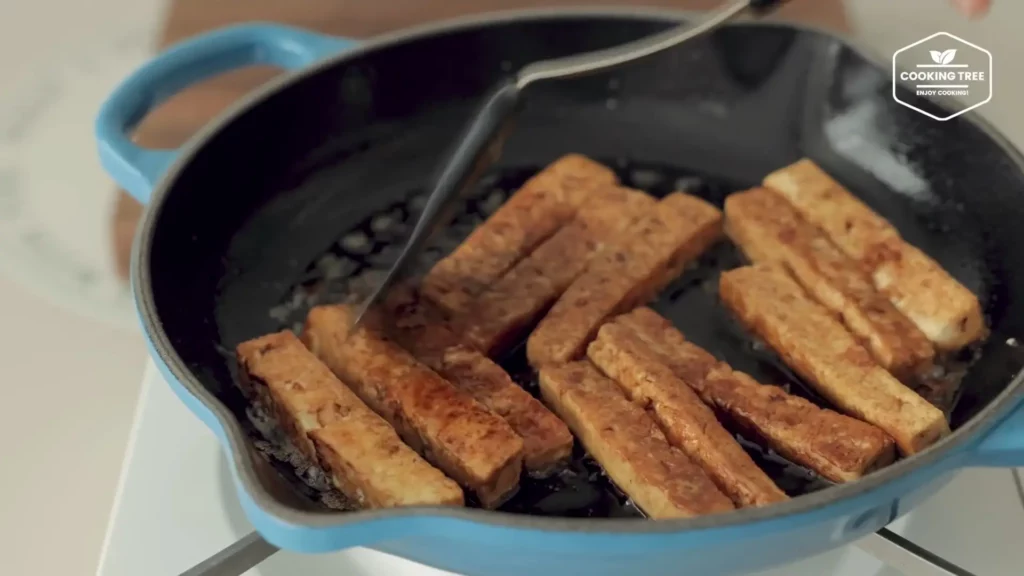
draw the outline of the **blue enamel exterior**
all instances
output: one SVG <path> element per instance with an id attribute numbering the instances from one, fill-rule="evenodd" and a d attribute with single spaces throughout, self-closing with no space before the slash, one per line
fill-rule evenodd
<path id="1" fill-rule="evenodd" d="M 134 145 L 129 138 L 130 131 L 151 110 L 186 87 L 219 74 L 249 66 L 268 65 L 291 70 L 298 69 L 354 45 L 352 41 L 318 34 L 295 28 L 269 24 L 251 24 L 231 27 L 193 38 L 173 46 L 131 75 L 118 86 L 100 109 L 95 127 L 101 163 L 106 171 L 127 191 L 142 203 L 147 202 L 154 185 L 174 160 L 177 154 L 170 150 L 147 150 Z"/>
<path id="2" fill-rule="evenodd" d="M 240 480 L 237 465 L 232 468 L 242 507 L 257 530 L 269 541 L 285 549 L 314 554 L 362 545 L 457 573 L 518 576 L 525 574 L 727 574 L 762 569 L 803 558 L 845 544 L 875 531 L 904 514 L 944 485 L 956 469 L 967 466 L 1024 466 L 1024 407 L 1019 406 L 982 438 L 943 459 L 892 482 L 808 512 L 737 525 L 676 532 L 613 532 L 536 529 L 494 520 L 484 521 L 415 512 L 374 519 L 357 519 L 320 527 L 289 523 L 259 506 Z M 294 70 L 347 48 L 351 42 L 282 26 L 259 24 L 229 28 L 192 39 L 165 52 L 124 81 L 101 109 L 96 127 L 102 165 L 116 181 L 143 202 L 177 156 L 175 151 L 146 151 L 131 144 L 126 134 L 153 106 L 194 82 L 225 71 L 254 64 L 270 64 Z M 187 407 L 215 432 L 230 459 L 236 457 L 222 425 L 209 405 L 189 392 L 171 371 L 156 345 L 148 337 L 150 351 L 162 375 Z"/>

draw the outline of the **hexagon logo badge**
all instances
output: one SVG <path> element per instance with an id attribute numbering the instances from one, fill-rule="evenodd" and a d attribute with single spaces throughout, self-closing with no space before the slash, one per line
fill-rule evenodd
<path id="1" fill-rule="evenodd" d="M 893 97 L 898 103 L 939 121 L 947 121 L 992 100 L 992 55 L 988 50 L 946 32 L 939 32 L 902 48 L 893 54 Z M 921 97 L 932 100 L 949 113 L 941 113 L 930 106 L 928 111 L 919 107 Z M 908 89 L 902 93 L 897 88 L 901 85 Z M 920 98 L 911 99 L 906 96 L 916 96 Z"/>

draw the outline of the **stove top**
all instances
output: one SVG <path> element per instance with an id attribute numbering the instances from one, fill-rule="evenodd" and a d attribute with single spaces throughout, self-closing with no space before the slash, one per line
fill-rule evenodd
<path id="1" fill-rule="evenodd" d="M 177 575 L 252 531 L 238 503 L 230 470 L 213 434 L 179 402 L 150 362 L 145 375 L 113 512 L 101 559 L 99 576 Z M 1024 564 L 1024 502 L 1010 470 L 964 470 L 932 499 L 889 527 L 895 532 L 979 576 L 1017 575 Z M 326 555 L 307 556 L 286 552 L 277 553 L 245 576 L 370 576 L 442 576 L 450 574 L 367 549 L 359 548 Z M 852 545 L 781 568 L 760 572 L 753 576 L 896 576 L 901 573 Z"/>

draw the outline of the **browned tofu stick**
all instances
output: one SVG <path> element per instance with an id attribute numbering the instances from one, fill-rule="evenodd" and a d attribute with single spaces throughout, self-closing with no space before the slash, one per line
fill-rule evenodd
<path id="1" fill-rule="evenodd" d="M 846 482 L 855 480 L 894 461 L 896 452 L 892 438 L 879 428 L 827 409 L 822 409 L 806 399 L 788 393 L 780 387 L 760 384 L 748 375 L 734 370 L 724 364 L 719 364 L 708 373 L 703 383 L 704 394 L 717 410 L 727 415 L 743 430 L 794 463 L 800 464 L 834 482 Z"/>
<path id="2" fill-rule="evenodd" d="M 595 197 L 580 208 L 576 218 L 543 243 L 529 256 L 518 263 L 501 278 L 476 298 L 459 318 L 459 330 L 464 343 L 493 357 L 501 354 L 520 341 L 527 331 L 585 269 L 591 257 L 605 245 L 620 240 L 619 235 L 642 218 L 653 214 L 657 202 L 651 196 L 639 191 L 616 187 L 608 187 L 591 194 Z"/>
<path id="3" fill-rule="evenodd" d="M 401 284 L 391 289 L 380 308 L 386 323 L 391 329 L 390 335 L 419 361 L 436 371 L 443 365 L 444 352 L 449 348 L 460 345 L 461 341 L 442 311 L 431 302 L 427 301 L 419 291 L 412 284 Z"/>
<path id="4" fill-rule="evenodd" d="M 779 263 L 785 266 L 810 295 L 841 318 L 851 332 L 858 338 L 880 364 L 905 382 L 930 367 L 934 356 L 934 348 L 926 336 L 883 295 L 877 291 L 862 266 L 842 253 L 822 232 L 802 218 L 783 197 L 765 188 L 755 189 L 729 196 L 725 204 L 725 230 L 728 235 L 754 263 Z"/>
<path id="5" fill-rule="evenodd" d="M 544 399 L 568 424 L 590 454 L 594 457 L 617 486 L 621 489 L 652 519 L 684 518 L 729 511 L 735 509 L 729 498 L 722 493 L 700 467 L 681 451 L 671 446 L 656 424 L 643 409 L 627 399 L 616 384 L 604 376 L 587 361 L 556 366 L 550 365 L 540 369 L 540 386 Z"/>
<path id="6" fill-rule="evenodd" d="M 891 437 L 877 427 L 818 406 L 798 396 L 791 395 L 779 387 L 761 384 L 742 372 L 735 371 L 699 347 L 691 343 L 669 322 L 648 308 L 639 308 L 628 314 L 617 317 L 614 322 L 631 330 L 644 341 L 666 366 L 697 393 L 707 405 L 739 427 L 754 440 L 761 442 L 791 461 L 804 466 L 835 482 L 853 481 L 895 459 L 894 443 Z"/>
<path id="7" fill-rule="evenodd" d="M 241 380 L 250 393 L 274 413 L 293 443 L 313 462 L 323 466 L 338 489 L 360 507 L 373 508 L 424 505 L 463 505 L 463 493 L 457 484 L 424 460 L 401 440 L 393 428 L 369 408 L 350 390 L 288 330 L 241 343 L 237 348 Z"/>
<path id="8" fill-rule="evenodd" d="M 706 406 L 693 390 L 672 373 L 637 335 L 624 326 L 609 322 L 601 328 L 596 339 L 588 346 L 587 355 L 594 364 L 623 388 L 627 396 L 646 410 L 658 424 L 670 443 L 681 450 L 700 466 L 722 491 L 739 507 L 760 506 L 787 500 L 787 496 L 755 463 L 735 439 L 717 420 L 711 409 Z"/>
<path id="9" fill-rule="evenodd" d="M 471 300 L 572 218 L 585 197 L 596 188 L 617 183 L 617 178 L 611 170 L 580 155 L 571 154 L 561 158 L 530 179 L 500 208 L 482 224 L 455 250 L 436 264 L 424 279 L 421 288 L 424 295 L 449 314 L 461 313 Z"/>
<path id="10" fill-rule="evenodd" d="M 873 284 L 941 350 L 955 350 L 984 337 L 986 329 L 980 304 L 977 297 L 922 251 L 904 241 L 894 227 L 827 174 L 811 160 L 805 159 L 770 174 L 764 180 L 764 184 L 782 195 L 807 221 L 821 229 L 847 255 L 866 266 L 871 274 Z"/>
<path id="11" fill-rule="evenodd" d="M 386 319 L 393 328 L 390 335 L 422 362 L 436 371 L 457 387 L 471 395 L 489 409 L 503 418 L 523 440 L 523 465 L 531 476 L 544 477 L 562 468 L 572 454 L 573 438 L 567 426 L 540 402 L 512 380 L 501 367 L 479 352 L 456 344 L 458 338 L 445 323 L 438 311 L 432 310 L 429 304 L 420 299 L 414 290 L 403 287 L 392 292 L 385 304 Z"/>
<path id="12" fill-rule="evenodd" d="M 379 335 L 377 319 L 367 317 L 358 328 L 350 333 L 354 313 L 349 306 L 317 306 L 308 314 L 303 338 L 309 348 L 368 405 L 392 425 L 406 442 L 462 485 L 476 494 L 482 505 L 489 508 L 498 506 L 517 491 L 522 465 L 523 442 L 505 421 L 415 359 L 410 354 Z"/>
<path id="13" fill-rule="evenodd" d="M 725 304 L 746 327 L 766 342 L 792 368 L 842 411 L 879 427 L 892 436 L 903 454 L 912 454 L 922 450 L 950 432 L 942 412 L 905 386 L 873 361 L 870 355 L 827 310 L 807 297 L 800 286 L 781 267 L 758 265 L 739 268 L 723 273 L 720 279 L 720 296 Z"/>
<path id="14" fill-rule="evenodd" d="M 606 319 L 650 299 L 682 271 L 684 265 L 699 255 L 721 236 L 721 212 L 701 199 L 681 193 L 673 193 L 659 202 L 654 212 L 623 232 L 625 242 L 608 246 L 593 257 L 585 272 L 576 279 L 557 301 L 527 340 L 527 356 L 534 367 L 567 362 L 582 355 L 586 346 Z"/>

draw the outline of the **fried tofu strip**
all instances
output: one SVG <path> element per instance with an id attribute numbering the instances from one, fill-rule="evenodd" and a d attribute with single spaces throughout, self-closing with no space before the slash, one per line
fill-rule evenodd
<path id="1" fill-rule="evenodd" d="M 728 416 L 743 430 L 794 463 L 800 464 L 834 482 L 846 482 L 855 480 L 894 461 L 896 452 L 892 438 L 879 428 L 830 410 L 821 408 L 806 399 L 788 393 L 781 387 L 761 384 L 746 374 L 733 370 L 725 364 L 719 364 L 710 371 L 703 382 L 706 397 L 711 400 L 715 409 Z"/>
<path id="2" fill-rule="evenodd" d="M 529 393 L 514 382 L 502 368 L 477 351 L 461 346 L 450 348 L 445 353 L 442 373 L 462 389 L 470 393 L 496 414 L 502 417 L 523 440 L 523 464 L 529 474 L 535 477 L 546 477 L 563 468 L 570 458 L 573 446 L 573 437 L 566 424 Z"/>
<path id="3" fill-rule="evenodd" d="M 538 400 L 511 379 L 501 367 L 479 352 L 457 344 L 459 338 L 441 318 L 441 314 L 420 298 L 414 290 L 404 287 L 393 291 L 385 303 L 386 319 L 393 328 L 391 335 L 418 359 L 504 419 L 523 440 L 523 465 L 531 476 L 544 477 L 562 468 L 572 454 L 573 438 L 567 426 Z"/>
<path id="4" fill-rule="evenodd" d="M 319 462 L 330 475 L 335 486 L 361 508 L 379 508 L 422 505 L 463 505 L 463 494 L 459 486 L 402 442 L 395 430 L 356 396 L 288 330 L 243 342 L 236 348 L 242 383 L 257 400 L 273 411 L 282 427 L 293 443 L 311 462 Z"/>
<path id="5" fill-rule="evenodd" d="M 594 192 L 594 198 L 580 208 L 576 218 L 543 243 L 529 256 L 521 261 L 469 305 L 459 324 L 464 343 L 493 357 L 505 352 L 522 338 L 526 332 L 585 269 L 592 256 L 604 245 L 617 240 L 623 231 L 654 212 L 656 200 L 640 191 L 616 187 L 608 187 Z"/>
<path id="6" fill-rule="evenodd" d="M 482 224 L 452 253 L 438 262 L 426 276 L 421 287 L 423 294 L 448 314 L 463 312 L 471 300 L 575 216 L 577 209 L 589 193 L 599 187 L 616 184 L 617 178 L 610 169 L 581 155 L 571 154 L 561 158 L 530 179 L 500 208 Z"/>
<path id="7" fill-rule="evenodd" d="M 623 232 L 624 242 L 610 245 L 593 257 L 585 272 L 576 279 L 557 301 L 528 339 L 527 354 L 531 365 L 538 367 L 550 363 L 559 364 L 578 358 L 606 319 L 650 299 L 682 271 L 684 266 L 718 240 L 721 234 L 721 212 L 713 206 L 696 197 L 676 192 L 661 200 L 657 205 L 654 213 Z"/>
<path id="8" fill-rule="evenodd" d="M 855 480 L 876 469 L 891 463 L 895 457 L 894 441 L 885 432 L 874 426 L 818 406 L 803 398 L 788 393 L 780 387 L 761 384 L 746 374 L 733 370 L 703 349 L 691 343 L 668 321 L 649 308 L 640 308 L 616 318 L 613 323 L 631 329 L 672 372 L 695 391 L 705 403 L 744 431 L 750 438 L 761 442 L 791 461 L 804 466 L 835 482 L 845 482 Z"/>
<path id="9" fill-rule="evenodd" d="M 729 196 L 725 203 L 725 232 L 754 263 L 779 263 L 785 266 L 810 295 L 841 318 L 851 332 L 860 339 L 880 364 L 902 380 L 906 381 L 931 366 L 935 350 L 926 336 L 883 295 L 877 291 L 862 267 L 839 250 L 822 232 L 802 218 L 783 197 L 765 188 L 757 188 Z"/>
<path id="10" fill-rule="evenodd" d="M 619 384 L 631 400 L 644 408 L 659 425 L 670 443 L 681 450 L 700 466 L 722 491 L 739 507 L 758 506 L 784 501 L 789 499 L 756 464 L 734 438 L 717 420 L 711 409 L 707 407 L 694 391 L 677 377 L 639 337 L 626 327 L 615 323 L 607 323 L 599 329 L 598 337 L 588 346 L 587 356 L 599 369 Z"/>
<path id="11" fill-rule="evenodd" d="M 604 376 L 587 361 L 556 366 L 550 365 L 541 369 L 539 375 L 541 391 L 545 400 L 569 425 L 588 451 L 601 465 L 610 478 L 652 519 L 684 518 L 729 511 L 735 508 L 729 498 L 722 493 L 700 467 L 681 451 L 671 446 L 656 424 L 643 409 L 627 399 L 616 384 Z"/>
<path id="12" fill-rule="evenodd" d="M 758 265 L 735 269 L 721 274 L 719 289 L 723 302 L 747 328 L 769 344 L 787 364 L 811 384 L 827 399 L 848 414 L 877 426 L 892 436 L 903 454 L 915 454 L 949 433 L 949 427 L 942 412 L 905 386 L 873 361 L 870 355 L 827 310 L 807 297 L 800 286 L 781 267 Z"/>
<path id="13" fill-rule="evenodd" d="M 391 424 L 408 444 L 466 488 L 475 493 L 484 507 L 495 508 L 517 491 L 522 465 L 523 442 L 506 422 L 394 344 L 380 336 L 378 318 L 368 318 L 356 329 L 350 332 L 353 310 L 347 305 L 315 307 L 307 317 L 303 338 L 308 347 L 371 408 Z"/>
<path id="14" fill-rule="evenodd" d="M 805 159 L 766 176 L 763 184 L 782 195 L 808 221 L 820 229 L 847 255 L 867 267 L 871 274 L 873 284 L 941 350 L 955 350 L 983 338 L 987 332 L 980 304 L 976 296 L 922 251 L 904 241 L 894 227 L 827 174 L 811 160 Z"/>
<path id="15" fill-rule="evenodd" d="M 411 353 L 417 360 L 438 372 L 443 365 L 444 354 L 447 349 L 461 344 L 461 339 L 445 316 L 443 312 L 421 294 L 417 288 L 410 284 L 402 284 L 391 289 L 380 308 L 384 320 L 391 329 L 390 335 L 395 339 L 397 343 Z"/>

